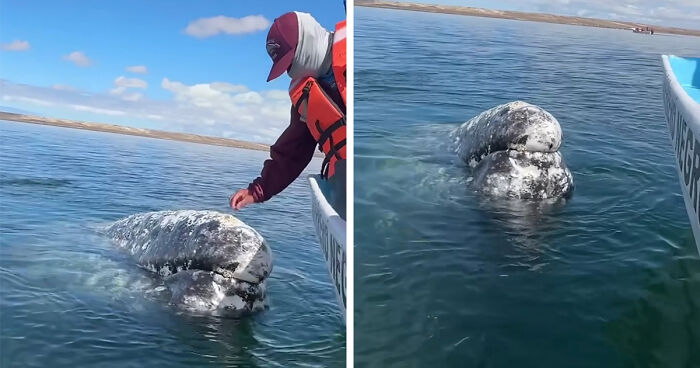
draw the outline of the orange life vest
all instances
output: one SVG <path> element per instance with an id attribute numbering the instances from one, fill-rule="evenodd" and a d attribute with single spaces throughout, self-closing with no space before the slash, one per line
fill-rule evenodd
<path id="1" fill-rule="evenodd" d="M 312 135 L 317 142 L 321 151 L 326 155 L 323 162 L 321 172 L 324 177 L 329 178 L 335 174 L 335 166 L 338 160 L 346 160 L 346 121 L 345 106 L 339 107 L 333 100 L 321 87 L 317 80 L 311 76 L 300 80 L 294 80 L 290 86 L 290 95 L 294 108 L 300 115 L 301 121 L 305 122 Z M 332 51 L 332 68 L 337 87 L 344 105 L 346 104 L 346 21 L 337 23 L 334 37 Z"/>
<path id="2" fill-rule="evenodd" d="M 342 97 L 344 104 L 346 104 L 346 87 L 347 83 L 346 78 L 346 32 L 346 21 L 344 20 L 336 24 L 336 30 L 334 36 L 334 42 L 332 50 L 332 67 L 337 85 L 339 91 Z"/>

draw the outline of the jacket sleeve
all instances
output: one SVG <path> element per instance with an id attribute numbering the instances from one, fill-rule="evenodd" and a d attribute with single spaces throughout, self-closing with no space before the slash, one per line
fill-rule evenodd
<path id="1" fill-rule="evenodd" d="M 305 123 L 301 122 L 298 112 L 292 108 L 290 116 L 290 124 L 270 148 L 270 158 L 265 161 L 260 176 L 251 183 L 248 188 L 256 202 L 263 202 L 282 191 L 297 178 L 312 159 L 316 145 L 315 141 Z"/>

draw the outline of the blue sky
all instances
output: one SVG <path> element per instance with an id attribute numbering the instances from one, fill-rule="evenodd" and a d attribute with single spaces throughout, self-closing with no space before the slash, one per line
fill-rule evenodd
<path id="1" fill-rule="evenodd" d="M 696 29 L 700 29 L 700 0 L 408 0 L 414 2 L 435 4 L 468 6 L 502 10 L 507 10 L 531 12 L 539 12 L 563 15 L 579 16 L 615 20 L 621 20 L 667 26 Z"/>
<path id="2" fill-rule="evenodd" d="M 93 121 L 270 142 L 288 123 L 289 99 L 286 91 L 290 79 L 285 75 L 270 83 L 265 82 L 271 63 L 265 51 L 265 38 L 272 20 L 285 12 L 294 10 L 309 12 L 327 29 L 332 30 L 336 22 L 346 17 L 342 1 L 130 1 L 108 2 L 82 1 L 28 1 L 2 0 L 0 15 L 0 106 L 29 111 L 46 116 Z"/>

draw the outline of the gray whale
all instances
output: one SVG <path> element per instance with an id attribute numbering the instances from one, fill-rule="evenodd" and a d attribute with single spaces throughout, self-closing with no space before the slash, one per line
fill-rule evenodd
<path id="1" fill-rule="evenodd" d="M 521 101 L 516 101 L 497 106 L 482 113 L 463 124 L 452 133 L 456 146 L 456 152 L 465 163 L 473 169 L 473 182 L 479 192 L 496 197 L 524 199 L 555 199 L 569 197 L 573 190 L 573 178 L 559 151 L 562 139 L 562 130 L 557 120 L 549 113 L 540 107 Z"/>
<path id="2" fill-rule="evenodd" d="M 182 309 L 200 312 L 214 312 L 229 315 L 238 316 L 262 310 L 266 305 L 266 292 L 265 281 L 272 270 L 272 258 L 270 249 L 260 234 L 234 216 L 213 211 L 160 211 L 133 215 L 109 225 L 104 231 L 118 246 L 129 252 L 138 264 L 162 279 L 170 294 L 170 303 Z"/>

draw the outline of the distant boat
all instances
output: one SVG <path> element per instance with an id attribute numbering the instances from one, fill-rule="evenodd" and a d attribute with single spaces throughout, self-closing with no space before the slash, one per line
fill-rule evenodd
<path id="1" fill-rule="evenodd" d="M 665 74 L 663 86 L 666 117 L 676 160 L 676 165 L 678 172 L 687 211 L 693 231 L 696 245 L 700 253 L 700 108 L 700 58 L 687 58 L 670 55 L 663 55 L 662 58 Z"/>
<path id="2" fill-rule="evenodd" d="M 645 29 L 641 28 L 635 28 L 637 27 L 631 29 L 634 33 L 638 33 L 647 34 L 653 35 L 654 33 L 653 29 L 648 29 L 650 28 Z"/>
<path id="3" fill-rule="evenodd" d="M 346 311 L 346 221 L 342 219 L 335 209 L 331 206 L 327 198 L 327 194 L 329 189 L 327 181 L 323 180 L 320 175 L 309 175 L 309 181 L 312 197 L 312 215 L 320 245 L 323 254 L 333 283 L 335 292 L 339 306 L 345 316 Z"/>

